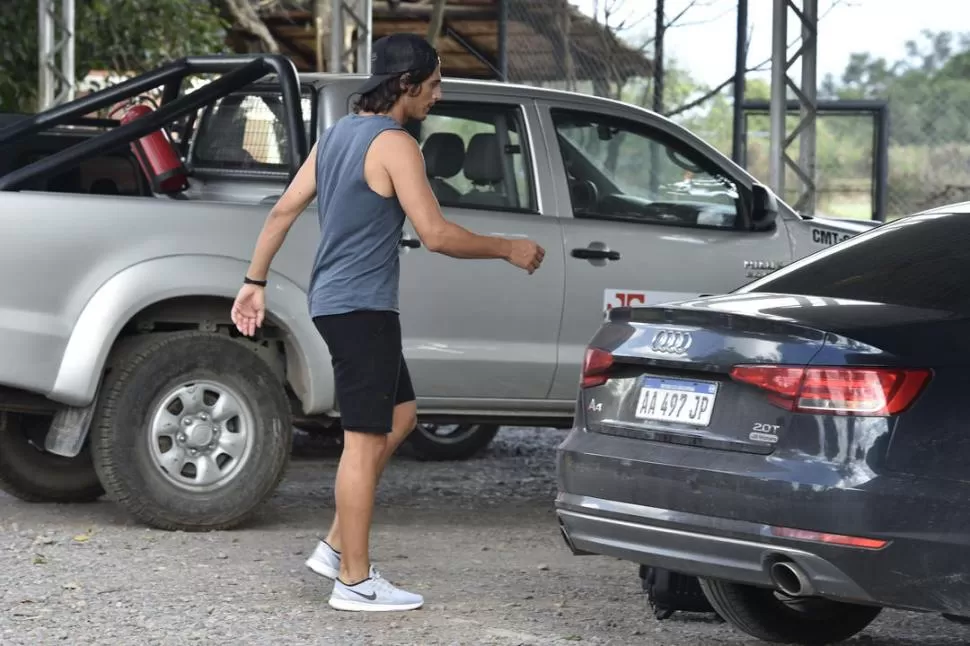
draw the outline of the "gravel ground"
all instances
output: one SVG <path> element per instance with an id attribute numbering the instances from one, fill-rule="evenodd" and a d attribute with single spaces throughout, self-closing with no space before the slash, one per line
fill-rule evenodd
<path id="1" fill-rule="evenodd" d="M 253 524 L 237 531 L 209 534 L 166 533 L 135 525 L 109 502 L 70 506 L 28 505 L 0 495 L 0 644 L 328 644 L 636 644 L 648 646 L 736 646 L 758 643 L 704 616 L 680 616 L 658 623 L 648 613 L 634 565 L 602 557 L 572 557 L 558 535 L 551 506 L 555 492 L 553 450 L 564 434 L 560 431 L 503 429 L 486 456 L 466 463 L 430 464 L 397 457 L 388 468 L 380 491 L 372 539 L 373 559 L 389 579 L 425 594 L 426 606 L 417 612 L 368 615 L 335 612 L 325 604 L 331 587 L 303 567 L 303 560 L 331 519 L 335 453 L 312 445 L 299 447 L 287 479 Z M 849 645 L 953 646 L 970 642 L 970 630 L 933 615 L 887 612 Z"/>

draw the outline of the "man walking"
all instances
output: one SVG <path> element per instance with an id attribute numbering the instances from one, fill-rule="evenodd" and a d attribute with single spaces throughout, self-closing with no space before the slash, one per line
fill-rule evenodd
<path id="1" fill-rule="evenodd" d="M 308 560 L 306 566 L 335 581 L 329 604 L 341 610 L 370 611 L 409 610 L 423 606 L 423 597 L 395 587 L 378 573 L 369 560 L 369 536 L 377 482 L 389 458 L 417 424 L 415 396 L 402 351 L 401 328 L 398 316 L 399 243 L 405 218 L 409 218 L 426 249 L 456 258 L 505 260 L 531 274 L 540 267 L 545 251 L 533 241 L 476 235 L 444 218 L 429 184 L 420 148 L 403 126 L 410 119 L 423 120 L 440 96 L 440 64 L 437 52 L 426 40 L 408 33 L 380 38 L 373 46 L 372 76 L 359 88 L 356 109 L 329 128 L 311 150 L 303 166 L 270 213 L 259 236 L 248 272 L 230 313 L 239 331 L 251 336 L 264 320 L 264 290 L 268 269 L 292 224 L 317 194 L 321 237 L 310 279 L 309 311 L 332 356 L 336 393 L 345 439 L 335 483 L 336 513 L 330 531 Z"/>

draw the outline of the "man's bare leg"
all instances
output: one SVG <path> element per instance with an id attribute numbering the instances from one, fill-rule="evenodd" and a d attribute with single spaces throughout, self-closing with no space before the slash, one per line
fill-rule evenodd
<path id="1" fill-rule="evenodd" d="M 379 459 L 377 470 L 377 483 L 391 457 L 400 445 L 415 427 L 416 423 L 416 402 L 412 401 L 397 405 L 394 410 L 392 425 L 392 433 L 386 437 L 385 447 Z M 339 519 L 340 515 L 340 506 L 338 502 L 336 513 L 330 529 L 325 540 L 336 551 L 343 552 L 342 546 L 343 544 Z M 340 467 L 338 467 L 338 483 L 340 476 Z M 344 452 L 348 451 L 345 443 Z M 340 463 L 342 468 L 343 462 L 343 456 Z M 374 490 L 376 493 L 376 481 Z"/>
<path id="2" fill-rule="evenodd" d="M 365 433 L 348 430 L 344 432 L 345 442 L 337 473 L 335 489 L 336 507 L 343 520 L 341 531 L 342 556 L 339 577 L 347 584 L 354 584 L 369 577 L 369 535 L 380 462 L 389 438 L 382 434 Z"/>

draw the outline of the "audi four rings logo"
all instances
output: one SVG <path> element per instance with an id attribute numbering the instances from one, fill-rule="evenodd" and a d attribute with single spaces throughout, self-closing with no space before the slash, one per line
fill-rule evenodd
<path id="1" fill-rule="evenodd" d="M 690 347 L 692 343 L 692 337 L 689 333 L 683 332 L 662 330 L 655 335 L 652 342 L 652 349 L 657 352 L 676 354 L 686 352 Z"/>

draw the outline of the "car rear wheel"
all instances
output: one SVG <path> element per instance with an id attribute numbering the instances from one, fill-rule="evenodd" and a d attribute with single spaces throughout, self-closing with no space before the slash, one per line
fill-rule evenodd
<path id="1" fill-rule="evenodd" d="M 105 379 L 91 431 L 93 462 L 109 496 L 142 522 L 160 529 L 194 531 L 229 529 L 244 522 L 272 495 L 288 464 L 292 441 L 291 412 L 285 390 L 266 362 L 241 343 L 220 335 L 191 332 L 151 335 L 119 350 Z"/>
<path id="2" fill-rule="evenodd" d="M 818 645 L 836 643 L 847 639 L 866 628 L 881 612 L 881 608 L 833 601 L 816 597 L 792 598 L 770 589 L 710 579 L 700 579 L 701 587 L 714 609 L 727 621 L 739 630 L 766 642 L 785 644 Z"/>
<path id="3" fill-rule="evenodd" d="M 53 416 L 6 412 L 0 412 L 0 489 L 23 501 L 40 503 L 49 502 L 71 503 L 95 501 L 104 494 L 92 461 L 90 449 L 87 442 L 76 457 L 63 457 L 44 450 L 44 441 Z"/>
<path id="4" fill-rule="evenodd" d="M 474 424 L 442 425 L 420 422 L 408 437 L 408 443 L 418 459 L 430 461 L 445 461 L 468 460 L 481 452 L 492 442 L 500 426 L 488 424 Z"/>

